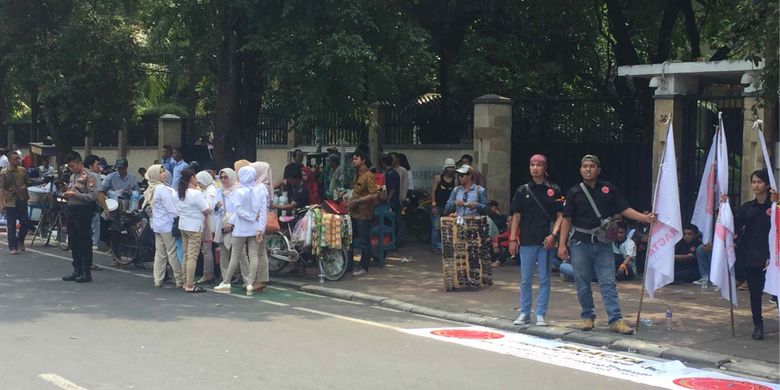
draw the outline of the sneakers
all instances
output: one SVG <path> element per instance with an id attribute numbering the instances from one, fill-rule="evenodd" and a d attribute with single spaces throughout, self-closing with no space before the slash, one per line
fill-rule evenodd
<path id="1" fill-rule="evenodd" d="M 246 287 L 246 294 L 247 296 L 251 296 L 255 294 L 254 293 L 253 285 L 249 285 L 249 283 Z"/>
<path id="2" fill-rule="evenodd" d="M 544 327 L 548 325 L 548 324 L 545 319 L 544 316 L 540 315 L 537 315 L 536 326 Z"/>
<path id="3" fill-rule="evenodd" d="M 368 273 L 367 271 L 361 268 L 351 274 L 353 275 L 351 276 L 357 277 L 355 276 L 360 276 Z"/>
<path id="4" fill-rule="evenodd" d="M 18 255 L 20 251 L 16 250 L 13 249 L 9 251 L 9 254 L 12 255 Z"/>
<path id="5" fill-rule="evenodd" d="M 230 283 L 221 282 L 219 285 L 214 288 L 214 292 L 221 293 L 230 293 L 231 291 L 231 287 L 232 287 Z"/>
<path id="6" fill-rule="evenodd" d="M 709 282 L 708 278 L 705 276 L 698 280 L 693 282 L 693 284 L 698 285 L 702 285 L 706 288 L 708 286 Z"/>
<path id="7" fill-rule="evenodd" d="M 98 245 L 93 245 L 92 248 L 93 251 L 97 251 L 98 249 Z"/>
<path id="8" fill-rule="evenodd" d="M 763 325 L 759 325 L 755 326 L 754 331 L 752 335 L 752 339 L 755 340 L 763 340 L 764 336 Z"/>
<path id="9" fill-rule="evenodd" d="M 522 313 L 514 320 L 513 324 L 516 325 L 521 325 L 528 324 L 530 321 L 530 315 L 527 313 Z"/>
<path id="10" fill-rule="evenodd" d="M 634 334 L 635 330 L 627 325 L 623 319 L 621 319 L 614 322 L 610 325 L 610 329 L 612 332 L 629 335 Z"/>
<path id="11" fill-rule="evenodd" d="M 594 327 L 594 319 L 583 319 L 581 323 L 580 330 L 587 331 L 591 331 Z"/>

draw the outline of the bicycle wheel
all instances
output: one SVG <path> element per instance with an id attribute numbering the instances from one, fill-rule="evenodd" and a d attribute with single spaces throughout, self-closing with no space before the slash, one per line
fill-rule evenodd
<path id="1" fill-rule="evenodd" d="M 269 261 L 269 272 L 276 273 L 285 268 L 290 261 L 289 260 L 290 254 L 287 238 L 280 233 L 274 233 L 265 238 L 266 242 L 267 253 Z"/>
<path id="2" fill-rule="evenodd" d="M 115 261 L 121 265 L 130 265 L 138 255 L 139 250 L 136 237 L 132 233 L 124 232 L 115 232 L 112 235 L 112 251 Z"/>
<path id="3" fill-rule="evenodd" d="M 335 281 L 340 279 L 345 275 L 347 264 L 347 255 L 345 249 L 337 249 L 323 248 L 319 261 L 322 267 L 322 270 L 325 278 L 330 281 Z"/>
<path id="4" fill-rule="evenodd" d="M 70 249 L 69 247 L 67 227 L 67 223 L 60 216 L 59 221 L 59 225 L 57 231 L 57 235 L 56 239 L 59 247 L 62 250 L 67 251 Z"/>

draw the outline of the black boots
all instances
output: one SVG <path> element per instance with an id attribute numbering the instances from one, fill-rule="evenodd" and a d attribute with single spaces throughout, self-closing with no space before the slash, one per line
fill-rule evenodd
<path id="1" fill-rule="evenodd" d="M 81 272 L 75 270 L 70 274 L 62 277 L 62 281 L 75 281 L 81 283 L 88 282 L 92 281 L 91 275 L 91 271 L 90 266 L 85 266 Z"/>
<path id="2" fill-rule="evenodd" d="M 755 325 L 755 328 L 751 338 L 754 340 L 763 340 L 764 338 L 763 324 L 758 324 L 760 325 Z"/>
<path id="3" fill-rule="evenodd" d="M 75 270 L 70 274 L 62 277 L 63 282 L 64 281 L 75 281 L 81 274 L 81 273 Z"/>
<path id="4" fill-rule="evenodd" d="M 82 272 L 79 276 L 75 278 L 75 281 L 79 283 L 91 282 L 92 281 L 91 272 L 91 265 L 89 265 L 84 267 Z"/>

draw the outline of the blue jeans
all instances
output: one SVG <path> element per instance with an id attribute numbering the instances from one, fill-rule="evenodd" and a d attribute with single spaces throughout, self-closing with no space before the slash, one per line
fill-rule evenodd
<path id="1" fill-rule="evenodd" d="M 350 271 L 354 269 L 354 255 L 353 250 L 356 245 L 361 251 L 361 255 L 360 266 L 363 270 L 368 271 L 370 262 L 373 256 L 371 242 L 370 240 L 371 220 L 365 220 L 359 219 L 352 217 L 353 233 L 353 242 L 348 253 L 348 259 L 347 270 Z M 379 240 L 384 239 L 380 237 Z"/>
<path id="2" fill-rule="evenodd" d="M 549 250 L 540 245 L 534 245 L 532 246 L 520 246 L 519 250 L 521 271 L 520 312 L 522 313 L 529 314 L 532 306 L 532 284 L 534 275 L 534 271 L 538 271 L 539 285 L 536 314 L 545 316 L 550 296 L 550 279 L 552 250 Z"/>
<path id="3" fill-rule="evenodd" d="M 552 259 L 552 265 L 558 267 L 560 273 L 566 277 L 572 280 L 574 279 L 574 271 L 573 267 L 570 262 L 562 262 L 556 255 Z"/>
<path id="4" fill-rule="evenodd" d="M 574 268 L 578 299 L 582 309 L 581 318 L 586 319 L 596 319 L 591 283 L 593 272 L 597 276 L 603 302 L 609 318 L 609 325 L 623 318 L 620 310 L 615 280 L 615 269 L 614 256 L 611 246 L 606 244 L 583 242 L 572 239 L 570 247 L 571 262 Z"/>
<path id="5" fill-rule="evenodd" d="M 707 252 L 704 248 L 704 244 L 698 246 L 696 250 L 696 255 L 698 266 L 699 273 L 701 277 L 705 277 L 709 279 L 710 272 L 710 268 L 712 252 Z"/>
<path id="6" fill-rule="evenodd" d="M 440 213 L 437 211 L 431 211 L 431 239 L 432 249 L 437 250 L 441 250 L 442 245 L 441 242 L 440 219 Z"/>

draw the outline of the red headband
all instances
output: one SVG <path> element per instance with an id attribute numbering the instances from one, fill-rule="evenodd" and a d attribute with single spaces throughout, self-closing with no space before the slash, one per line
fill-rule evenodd
<path id="1" fill-rule="evenodd" d="M 547 165 L 547 161 L 545 156 L 541 154 L 533 154 L 530 159 L 530 163 L 535 163 L 533 162 L 539 163 L 546 167 Z"/>

